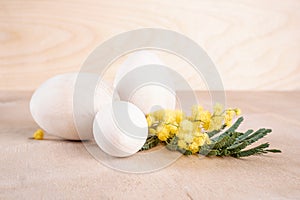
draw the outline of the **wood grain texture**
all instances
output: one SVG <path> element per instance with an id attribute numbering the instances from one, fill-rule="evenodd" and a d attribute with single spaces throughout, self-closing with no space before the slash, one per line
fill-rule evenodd
<path id="1" fill-rule="evenodd" d="M 119 33 L 143 27 L 157 27 L 170 29 L 183 33 L 201 45 L 207 52 L 213 60 L 222 76 L 225 89 L 230 90 L 300 90 L 300 0 L 241 0 L 224 0 L 220 1 L 212 0 L 193 0 L 189 1 L 177 0 L 129 0 L 125 1 L 117 0 L 106 1 L 102 0 L 66 0 L 56 1 L 44 0 L 40 1 L 32 0 L 23 1 L 19 0 L 0 0 L 0 90 L 32 90 L 38 87 L 42 82 L 56 74 L 78 70 L 90 52 L 102 42 Z M 195 89 L 203 89 L 202 80 L 192 71 L 191 67 L 167 55 L 165 55 L 166 62 L 185 77 Z M 116 70 L 110 70 L 107 75 L 108 81 L 112 82 Z"/>
<path id="2" fill-rule="evenodd" d="M 251 128 L 256 129 L 263 127 L 273 128 L 273 132 L 260 142 L 270 142 L 271 148 L 278 148 L 282 150 L 283 154 L 270 154 L 263 156 L 255 156 L 241 159 L 229 158 L 200 158 L 196 156 L 182 157 L 177 160 L 171 165 L 153 173 L 135 174 L 122 173 L 107 167 L 93 158 L 87 151 L 81 142 L 66 141 L 46 134 L 45 139 L 40 141 L 29 139 L 38 127 L 31 118 L 28 104 L 32 92 L 1 92 L 0 93 L 0 113 L 8 113 L 0 116 L 0 199 L 149 199 L 295 199 L 299 199 L 300 193 L 300 134 L 300 116 L 296 108 L 300 107 L 300 102 L 295 100 L 300 98 L 300 92 L 227 92 L 228 105 L 242 108 L 245 119 L 239 130 L 244 131 Z M 203 97 L 204 93 L 198 93 L 199 97 Z M 269 103 L 269 99 L 273 99 L 272 104 Z"/>

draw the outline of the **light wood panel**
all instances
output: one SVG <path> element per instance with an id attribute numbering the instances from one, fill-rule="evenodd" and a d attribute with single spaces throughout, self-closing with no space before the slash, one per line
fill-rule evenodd
<path id="1" fill-rule="evenodd" d="M 300 90 L 300 1 L 296 0 L 248 0 L 239 1 L 193 0 L 189 1 L 177 0 L 143 0 L 111 1 L 81 0 L 72 1 L 68 0 L 55 1 L 45 0 L 38 1 L 34 0 L 21 1 L 13 0 L 0 0 L 0 90 L 32 90 L 47 79 L 56 74 L 78 70 L 87 56 L 97 45 L 116 34 L 130 30 L 145 27 L 161 27 L 181 32 L 196 41 L 205 49 L 216 64 L 222 77 L 226 90 Z M 195 89 L 203 89 L 202 80 L 192 71 L 190 66 L 167 55 L 163 58 L 171 66 L 185 77 Z M 111 82 L 118 65 L 115 65 L 114 70 L 110 70 L 106 77 Z"/>
<path id="2" fill-rule="evenodd" d="M 241 107 L 245 120 L 238 130 L 243 131 L 251 128 L 256 129 L 263 127 L 273 128 L 273 132 L 259 142 L 270 142 L 271 148 L 278 148 L 282 150 L 282 154 L 270 154 L 263 156 L 255 156 L 241 159 L 229 158 L 200 158 L 196 156 L 182 157 L 169 166 L 152 173 L 140 174 L 132 174 L 122 173 L 107 167 L 94 159 L 79 142 L 71 142 L 45 135 L 45 140 L 33 140 L 29 139 L 38 127 L 31 118 L 28 105 L 32 92 L 12 92 L 6 93 L 0 92 L 0 113 L 10 113 L 6 115 L 0 115 L 0 199 L 27 199 L 31 198 L 44 199 L 142 199 L 201 199 L 299 199 L 300 193 L 300 145 L 300 117 L 297 109 L 300 105 L 300 101 L 294 101 L 300 98 L 300 92 L 228 92 L 228 105 Z M 269 103 L 269 99 L 273 99 L 272 104 Z M 203 93 L 198 93 L 201 98 Z M 166 152 L 170 154 L 175 152 Z"/>

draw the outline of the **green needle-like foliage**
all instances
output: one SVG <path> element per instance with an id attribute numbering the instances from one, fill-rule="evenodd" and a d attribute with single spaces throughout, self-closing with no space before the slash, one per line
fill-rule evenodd
<path id="1" fill-rule="evenodd" d="M 252 129 L 249 130 L 244 133 L 238 132 L 236 131 L 244 119 L 243 117 L 240 117 L 232 126 L 222 133 L 220 132 L 226 127 L 224 126 L 219 130 L 215 130 L 207 133 L 212 143 L 210 144 L 206 144 L 200 147 L 198 153 L 202 155 L 211 156 L 230 156 L 238 158 L 245 157 L 253 155 L 264 154 L 271 152 L 272 153 L 281 153 L 281 151 L 277 149 L 266 149 L 269 147 L 269 143 L 264 143 L 249 149 L 245 149 L 250 145 L 256 142 L 264 137 L 273 131 L 269 129 L 262 128 L 254 132 Z M 178 146 L 178 137 L 174 135 L 174 137 L 165 142 L 163 142 L 169 150 L 174 151 L 179 151 L 185 155 L 189 155 L 194 154 L 190 151 L 181 149 Z M 160 141 L 156 135 L 149 135 L 144 145 L 141 150 L 147 150 L 152 148 L 156 146 Z"/>
<path id="2" fill-rule="evenodd" d="M 272 130 L 263 128 L 258 130 L 254 132 L 253 130 L 249 130 L 244 133 L 236 132 L 237 129 L 243 120 L 242 116 L 227 130 L 212 140 L 213 142 L 212 147 L 209 152 L 208 150 L 198 152 L 201 154 L 206 153 L 206 155 L 210 156 L 212 155 L 223 156 L 244 157 L 257 154 L 261 154 L 270 152 L 275 153 L 279 153 L 282 151 L 275 149 L 267 149 L 269 146 L 268 142 L 247 150 L 242 150 L 250 145 L 256 142 L 266 136 L 267 134 L 272 132 Z"/>
<path id="3" fill-rule="evenodd" d="M 235 143 L 238 143 L 244 141 L 250 134 L 254 132 L 251 128 L 250 130 L 246 131 L 245 133 L 240 135 L 236 140 Z"/>
<path id="4" fill-rule="evenodd" d="M 231 134 L 237 129 L 244 119 L 243 117 L 240 117 L 230 128 L 223 133 L 217 137 L 211 140 L 215 141 L 219 141 L 224 137 Z"/>
<path id="5" fill-rule="evenodd" d="M 250 156 L 256 154 L 260 154 L 265 153 L 264 150 L 264 149 L 269 147 L 269 143 L 266 143 L 262 144 L 256 147 L 243 151 L 237 152 L 231 156 L 239 158 L 240 157 L 245 157 Z"/>
<path id="6" fill-rule="evenodd" d="M 155 136 L 151 135 L 153 136 L 148 136 L 148 137 L 145 143 L 141 149 L 140 150 L 140 151 L 147 150 L 148 150 L 158 145 L 159 141 L 160 140 L 156 137 L 158 136 Z"/>
<path id="7" fill-rule="evenodd" d="M 213 131 L 207 133 L 207 134 L 209 137 L 210 138 L 211 138 L 221 132 L 226 126 L 227 125 L 224 125 L 220 128 L 222 129 L 217 130 L 213 130 Z"/>
<path id="8" fill-rule="evenodd" d="M 178 141 L 178 137 L 174 136 L 176 137 L 173 137 L 169 142 L 168 141 L 166 146 L 169 150 L 173 151 L 176 151 L 178 147 L 177 145 Z"/>

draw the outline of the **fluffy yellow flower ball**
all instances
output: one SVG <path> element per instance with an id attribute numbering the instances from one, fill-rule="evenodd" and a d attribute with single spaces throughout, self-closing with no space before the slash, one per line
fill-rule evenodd
<path id="1" fill-rule="evenodd" d="M 237 108 L 234 110 L 237 116 L 241 115 L 241 110 L 238 108 Z"/>
<path id="2" fill-rule="evenodd" d="M 188 120 L 184 119 L 186 120 L 183 120 L 180 124 L 180 129 L 184 132 L 192 132 L 194 128 L 194 126 L 192 122 Z"/>
<path id="3" fill-rule="evenodd" d="M 200 120 L 202 123 L 203 128 L 206 130 L 208 130 L 210 125 L 211 117 L 212 117 L 210 112 L 208 111 L 204 111 L 200 113 Z"/>
<path id="4" fill-rule="evenodd" d="M 202 110 L 204 110 L 202 106 L 196 105 L 195 104 L 192 108 L 192 117 L 191 115 L 193 121 L 194 120 L 200 120 L 200 113 L 204 111 Z"/>
<path id="5" fill-rule="evenodd" d="M 178 144 L 177 144 L 179 148 L 187 150 L 185 149 L 187 149 L 187 145 L 185 141 L 183 140 L 178 140 Z"/>
<path id="6" fill-rule="evenodd" d="M 190 144 L 188 148 L 188 150 L 189 150 L 193 153 L 195 153 L 199 151 L 199 145 L 198 147 L 197 143 L 194 142 Z"/>
<path id="7" fill-rule="evenodd" d="M 214 115 L 221 115 L 223 112 L 223 105 L 222 105 L 218 103 L 216 103 L 214 107 Z"/>
<path id="8" fill-rule="evenodd" d="M 166 126 L 162 125 L 161 125 L 157 127 L 157 137 L 160 138 L 158 139 L 162 141 L 166 141 L 169 137 L 170 134 L 168 133 L 170 133 L 168 128 Z"/>
<path id="9" fill-rule="evenodd" d="M 149 115 L 146 115 L 146 119 L 148 124 L 148 127 L 151 127 L 154 121 L 155 120 L 153 116 Z"/>
<path id="10" fill-rule="evenodd" d="M 34 132 L 33 138 L 36 140 L 42 140 L 44 136 L 44 133 L 42 129 L 38 129 L 38 130 Z"/>

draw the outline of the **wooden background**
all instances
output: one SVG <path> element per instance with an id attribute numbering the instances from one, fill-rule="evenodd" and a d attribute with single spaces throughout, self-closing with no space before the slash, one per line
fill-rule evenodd
<path id="1" fill-rule="evenodd" d="M 188 1 L 180 0 L 97 0 L 25 0 L 0 0 L 0 90 L 33 90 L 45 80 L 59 73 L 75 71 L 79 69 L 82 63 L 91 51 L 102 42 L 119 33 L 143 27 L 157 27 L 169 29 L 183 33 L 201 45 L 207 52 L 213 60 L 222 76 L 225 89 L 230 90 L 300 90 L 300 0 L 219 0 L 192 0 Z M 201 81 L 185 63 L 170 55 L 164 55 L 165 61 L 177 70 L 197 89 L 204 89 Z M 112 82 L 117 67 L 116 63 L 107 74 L 106 78 Z"/>

